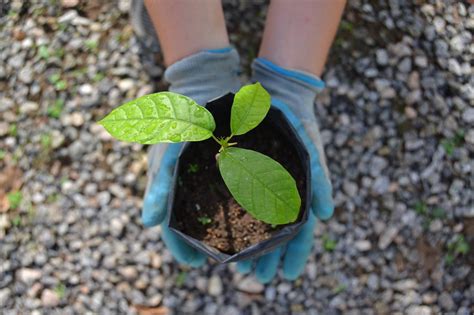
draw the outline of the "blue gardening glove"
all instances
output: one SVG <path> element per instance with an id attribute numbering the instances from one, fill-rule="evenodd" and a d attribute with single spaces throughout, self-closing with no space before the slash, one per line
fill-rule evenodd
<path id="1" fill-rule="evenodd" d="M 239 58 L 235 49 L 229 47 L 223 49 L 203 51 L 182 59 L 169 67 L 165 72 L 165 78 L 170 84 L 170 91 L 182 94 L 192 98 L 201 105 L 207 104 L 206 102 L 229 92 L 236 92 L 240 86 L 238 76 Z M 195 267 L 201 266 L 206 261 L 206 256 L 187 244 L 176 234 L 168 228 L 166 220 L 168 195 L 171 188 L 173 172 L 182 144 L 176 143 L 174 144 L 157 144 L 152 146 L 149 151 L 148 162 L 148 183 L 144 199 L 142 218 L 143 224 L 148 227 L 161 224 L 163 241 L 178 262 Z"/>
<path id="2" fill-rule="evenodd" d="M 314 112 L 313 102 L 317 92 L 324 87 L 324 83 L 317 77 L 306 72 L 285 69 L 263 58 L 257 58 L 252 65 L 254 72 L 253 80 L 261 83 L 272 96 L 272 104 L 282 111 L 298 133 L 309 153 L 311 166 L 312 194 L 311 212 L 308 221 L 297 235 L 285 245 L 261 257 L 255 262 L 250 260 L 239 262 L 236 269 L 244 274 L 250 272 L 254 263 L 256 263 L 255 271 L 257 280 L 263 283 L 267 283 L 271 281 L 277 272 L 281 257 L 283 254 L 283 277 L 289 280 L 295 280 L 302 272 L 311 252 L 313 241 L 313 233 L 317 218 L 324 220 L 328 219 L 332 216 L 334 208 L 332 196 L 332 190 L 319 130 Z"/>

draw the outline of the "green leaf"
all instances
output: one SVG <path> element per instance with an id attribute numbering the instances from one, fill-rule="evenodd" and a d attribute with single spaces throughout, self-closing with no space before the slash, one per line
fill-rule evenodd
<path id="1" fill-rule="evenodd" d="M 16 192 L 11 192 L 7 194 L 7 198 L 9 202 L 9 208 L 11 209 L 15 209 L 19 207 L 23 198 L 22 193 L 19 191 L 14 191 Z"/>
<path id="2" fill-rule="evenodd" d="M 271 100 L 270 94 L 257 82 L 255 84 L 242 87 L 235 95 L 231 111 L 231 131 L 233 135 L 241 135 L 246 133 L 256 127 L 266 116 L 270 108 Z"/>
<path id="3" fill-rule="evenodd" d="M 218 163 L 220 172 L 229 190 L 237 202 L 255 218 L 264 222 L 271 224 L 286 224 L 295 221 L 298 217 L 301 204 L 301 199 L 299 195 L 295 181 L 283 166 L 269 157 L 254 151 L 232 147 L 224 150 L 218 155 Z"/>
<path id="4" fill-rule="evenodd" d="M 202 225 L 206 225 L 212 223 L 212 219 L 206 216 L 200 216 L 202 217 L 198 217 L 197 219 Z"/>
<path id="5" fill-rule="evenodd" d="M 323 246 L 325 250 L 331 252 L 335 249 L 337 245 L 337 241 L 330 238 L 326 235 L 324 236 L 323 237 Z"/>
<path id="6" fill-rule="evenodd" d="M 210 138 L 215 128 L 215 122 L 211 113 L 188 97 L 178 94 L 170 92 L 161 92 L 153 94 L 146 95 L 124 104 L 114 110 L 99 122 L 111 135 L 120 140 L 145 144 L 152 144 L 160 142 L 168 142 L 201 141 Z"/>

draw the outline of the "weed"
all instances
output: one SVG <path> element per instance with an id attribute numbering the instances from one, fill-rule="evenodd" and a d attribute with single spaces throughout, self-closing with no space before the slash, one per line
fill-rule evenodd
<path id="1" fill-rule="evenodd" d="M 9 202 L 10 208 L 11 209 L 15 209 L 19 207 L 23 198 L 21 191 L 14 191 L 16 192 L 11 192 L 7 194 L 7 198 Z"/>

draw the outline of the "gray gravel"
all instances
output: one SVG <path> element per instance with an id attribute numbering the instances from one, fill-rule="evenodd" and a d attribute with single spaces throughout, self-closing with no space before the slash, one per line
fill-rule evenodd
<path id="1" fill-rule="evenodd" d="M 197 270 L 178 266 L 160 241 L 160 228 L 144 229 L 139 217 L 145 183 L 146 160 L 145 147 L 116 142 L 94 122 L 117 104 L 167 86 L 163 81 L 151 82 L 140 62 L 139 51 L 128 20 L 129 1 L 114 2 L 65 0 L 57 1 L 11 1 L 0 9 L 0 56 L 0 307 L 2 314 L 87 314 L 145 314 L 151 310 L 165 314 L 473 314 L 474 308 L 474 97 L 473 54 L 474 6 L 458 1 L 350 1 L 330 56 L 324 78 L 329 88 L 320 94 L 316 102 L 338 207 L 334 219 L 318 225 L 314 250 L 304 276 L 292 283 L 278 278 L 266 286 L 234 272 L 236 267 L 211 264 Z M 250 60 L 257 54 L 267 2 L 224 1 L 231 39 L 241 53 L 244 79 L 248 78 Z M 22 199 L 14 209 L 15 195 L 20 190 Z M 158 58 L 156 75 L 164 70 Z M 330 239 L 337 242 L 333 250 Z"/>

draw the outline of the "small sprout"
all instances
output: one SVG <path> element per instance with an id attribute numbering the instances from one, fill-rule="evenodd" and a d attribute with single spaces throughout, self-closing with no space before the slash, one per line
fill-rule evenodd
<path id="1" fill-rule="evenodd" d="M 64 90 L 67 88 L 67 82 L 65 80 L 62 80 L 58 81 L 55 85 L 55 89 L 59 91 Z"/>
<path id="2" fill-rule="evenodd" d="M 43 150 L 47 150 L 51 148 L 52 142 L 52 138 L 50 134 L 48 133 L 46 133 L 41 135 L 40 142 L 43 149 Z"/>
<path id="3" fill-rule="evenodd" d="M 93 81 L 97 83 L 98 82 L 102 81 L 105 77 L 105 74 L 101 72 L 98 72 L 94 75 L 93 80 Z"/>
<path id="4" fill-rule="evenodd" d="M 67 28 L 68 24 L 66 23 L 59 23 L 58 26 L 58 30 L 61 31 L 65 31 Z"/>
<path id="5" fill-rule="evenodd" d="M 432 214 L 433 218 L 438 219 L 442 219 L 446 217 L 446 213 L 444 209 L 439 207 L 437 207 L 432 210 Z"/>
<path id="6" fill-rule="evenodd" d="M 176 278 L 176 285 L 179 287 L 183 286 L 186 281 L 187 277 L 187 272 L 183 271 L 181 271 Z"/>
<path id="7" fill-rule="evenodd" d="M 464 141 L 464 134 L 465 134 L 463 130 L 457 132 L 454 136 L 450 138 L 446 138 L 441 141 L 441 145 L 442 145 L 445 151 L 448 156 L 452 156 L 454 152 L 454 150 L 462 145 Z"/>
<path id="8" fill-rule="evenodd" d="M 59 73 L 55 73 L 51 75 L 48 78 L 48 79 L 51 84 L 55 84 L 61 79 L 61 75 Z"/>
<path id="9" fill-rule="evenodd" d="M 449 245 L 448 248 L 454 252 L 454 254 L 459 255 L 464 255 L 468 253 L 470 248 L 469 245 L 462 235 L 458 235 L 454 242 Z"/>
<path id="10" fill-rule="evenodd" d="M 14 227 L 20 227 L 22 223 L 22 220 L 20 216 L 18 215 L 14 217 L 11 221 L 11 222 Z"/>
<path id="11" fill-rule="evenodd" d="M 463 256 L 469 253 L 470 249 L 470 245 L 469 244 L 465 239 L 463 235 L 457 235 L 452 242 L 449 243 L 447 247 L 447 253 L 445 257 L 445 260 L 448 265 L 452 264 L 457 257 L 462 256 Z"/>
<path id="12" fill-rule="evenodd" d="M 23 198 L 21 191 L 14 191 L 16 192 L 11 192 L 7 194 L 7 198 L 10 206 L 10 209 L 15 209 L 19 207 Z"/>
<path id="13" fill-rule="evenodd" d="M 47 60 L 50 56 L 48 47 L 47 47 L 43 45 L 41 45 L 38 50 L 38 52 L 39 56 L 43 59 L 45 59 Z"/>
<path id="14" fill-rule="evenodd" d="M 88 50 L 92 51 L 96 51 L 98 48 L 98 42 L 97 40 L 89 39 L 85 41 L 85 45 Z"/>
<path id="15" fill-rule="evenodd" d="M 197 164 L 190 164 L 189 163 L 187 172 L 190 173 L 197 173 L 199 170 L 199 165 Z"/>
<path id="16" fill-rule="evenodd" d="M 335 249 L 337 245 L 337 241 L 332 239 L 327 235 L 324 235 L 322 239 L 323 241 L 323 247 L 326 251 L 331 252 Z"/>
<path id="17" fill-rule="evenodd" d="M 52 118 L 58 119 L 61 115 L 64 105 L 64 100 L 62 99 L 57 99 L 49 108 L 48 106 L 47 112 L 48 116 Z"/>
<path id="18" fill-rule="evenodd" d="M 61 75 L 58 73 L 54 73 L 48 77 L 49 82 L 54 85 L 55 89 L 59 91 L 60 90 L 65 90 L 67 87 L 67 83 L 65 80 L 61 79 Z"/>
<path id="19" fill-rule="evenodd" d="M 415 208 L 415 212 L 420 215 L 426 215 L 428 211 L 427 206 L 426 204 L 421 201 L 420 201 L 416 203 Z"/>
<path id="20" fill-rule="evenodd" d="M 18 12 L 14 10 L 10 10 L 8 13 L 8 17 L 12 19 L 16 18 L 16 16 L 17 18 L 19 14 Z"/>
<path id="21" fill-rule="evenodd" d="M 9 128 L 9 132 L 10 136 L 15 137 L 16 137 L 18 132 L 17 126 L 18 125 L 14 123 L 12 124 L 11 124 Z"/>
<path id="22" fill-rule="evenodd" d="M 422 217 L 422 226 L 424 230 L 428 229 L 433 220 L 438 219 L 440 220 L 445 218 L 446 217 L 446 213 L 444 209 L 440 207 L 437 207 L 430 209 L 428 207 L 423 201 L 418 201 L 415 205 L 414 209 L 416 213 Z"/>
<path id="23" fill-rule="evenodd" d="M 88 70 L 88 67 L 82 67 L 77 69 L 72 72 L 72 76 L 73 76 L 77 78 L 82 76 L 86 74 L 87 74 Z"/>
<path id="24" fill-rule="evenodd" d="M 452 265 L 454 263 L 455 257 L 453 254 L 449 253 L 445 255 L 445 261 L 447 265 Z"/>
<path id="25" fill-rule="evenodd" d="M 55 55 L 56 57 L 60 58 L 64 57 L 65 53 L 65 51 L 63 47 L 60 48 L 55 51 Z"/>
<path id="26" fill-rule="evenodd" d="M 334 288 L 333 292 L 334 294 L 338 294 L 341 293 L 347 289 L 347 285 L 343 284 L 339 284 L 336 288 Z"/>
<path id="27" fill-rule="evenodd" d="M 47 198 L 47 203 L 53 203 L 60 199 L 60 194 L 56 193 L 54 193 L 50 195 Z"/>
<path id="28" fill-rule="evenodd" d="M 59 283 L 54 289 L 54 291 L 58 296 L 61 300 L 65 295 L 66 291 L 66 287 L 63 283 Z"/>
<path id="29" fill-rule="evenodd" d="M 353 24 L 351 22 L 345 21 L 344 20 L 340 22 L 340 28 L 342 31 L 346 31 L 351 33 L 353 30 Z"/>
<path id="30" fill-rule="evenodd" d="M 0 161 L 4 159 L 6 155 L 6 151 L 2 149 L 0 149 Z"/>
<path id="31" fill-rule="evenodd" d="M 212 219 L 206 216 L 201 216 L 196 219 L 203 225 L 207 225 L 211 223 L 212 223 Z"/>

